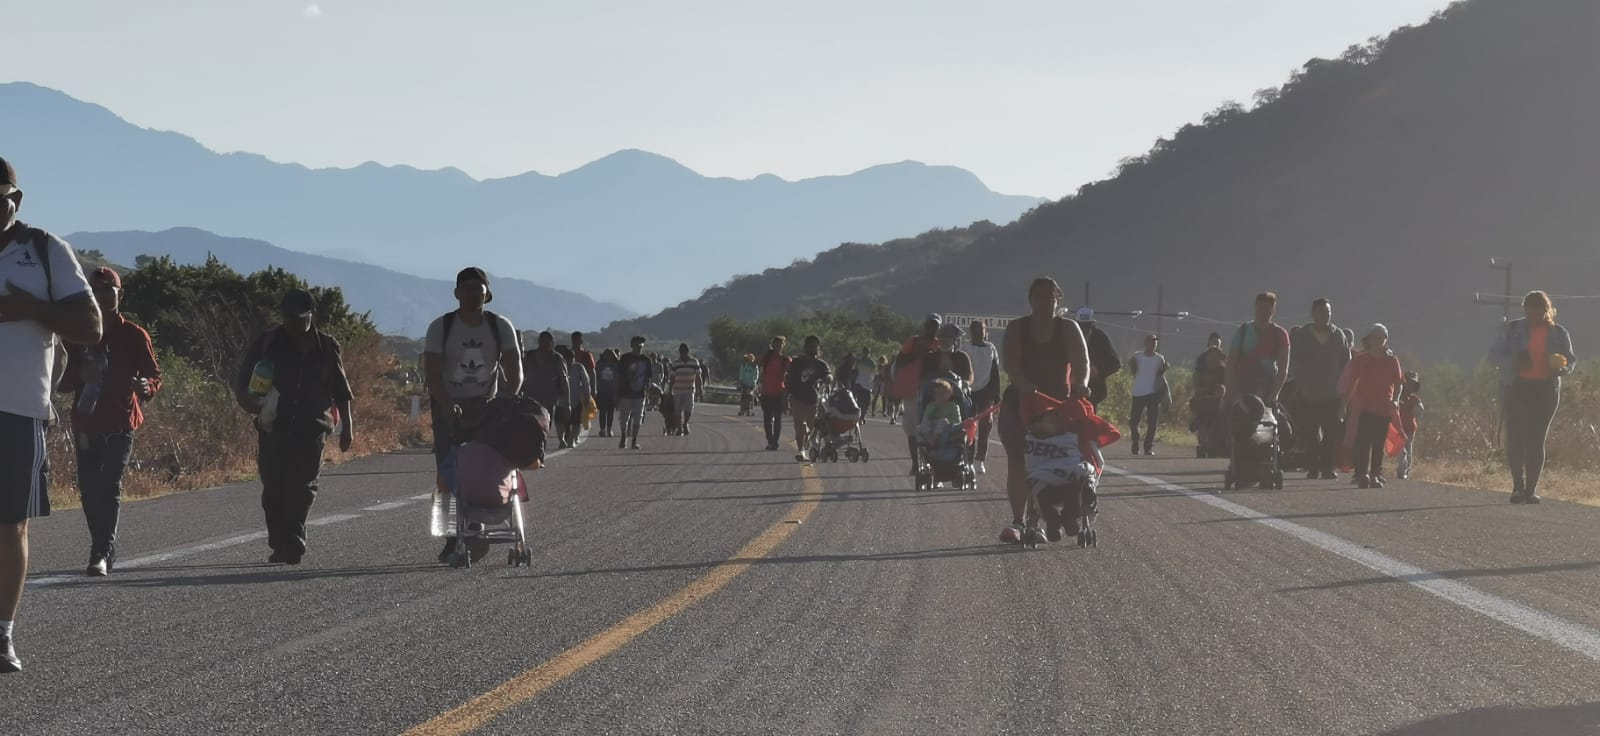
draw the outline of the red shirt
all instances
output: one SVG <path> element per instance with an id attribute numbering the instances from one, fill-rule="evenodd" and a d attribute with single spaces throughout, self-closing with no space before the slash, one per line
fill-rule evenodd
<path id="1" fill-rule="evenodd" d="M 574 360 L 588 368 L 590 378 L 596 376 L 597 363 L 593 353 L 585 348 L 581 348 L 574 352 Z"/>
<path id="2" fill-rule="evenodd" d="M 1357 410 L 1377 414 L 1387 415 L 1391 413 L 1398 389 L 1403 385 L 1404 376 L 1400 361 L 1392 354 L 1374 356 L 1365 352 L 1356 354 L 1349 366 L 1353 383 L 1352 394 L 1352 403 Z"/>
<path id="3" fill-rule="evenodd" d="M 786 384 L 786 375 L 791 361 L 789 357 L 769 350 L 764 362 L 760 379 L 762 396 L 781 396 L 785 394 Z"/>
<path id="4" fill-rule="evenodd" d="M 82 367 L 90 350 L 108 350 L 108 364 L 102 375 L 102 390 L 93 415 L 85 416 L 74 410 L 72 414 L 73 432 L 86 434 L 134 431 L 141 426 L 144 418 L 140 403 L 154 397 L 161 387 L 161 373 L 154 354 L 150 338 L 146 330 L 118 314 L 106 319 L 102 341 L 92 348 L 73 345 L 69 347 L 68 367 L 59 390 L 73 393 L 75 406 L 83 388 Z M 147 378 L 149 395 L 142 397 L 136 396 L 131 381 L 137 377 Z"/>

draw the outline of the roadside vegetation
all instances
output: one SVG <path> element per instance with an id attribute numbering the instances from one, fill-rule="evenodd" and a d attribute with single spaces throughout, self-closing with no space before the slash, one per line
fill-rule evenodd
<path id="1" fill-rule="evenodd" d="M 409 423 L 409 378 L 366 314 L 352 313 L 339 290 L 308 287 L 302 278 L 276 268 L 243 276 L 214 259 L 203 265 L 178 266 L 169 259 L 141 259 L 138 270 L 117 269 L 124 272 L 124 315 L 150 331 L 163 373 L 163 388 L 155 400 L 145 405 L 146 422 L 136 434 L 124 489 L 125 498 L 148 497 L 242 480 L 255 474 L 256 436 L 249 419 L 234 402 L 229 383 L 248 343 L 275 323 L 276 305 L 286 289 L 309 288 L 317 300 L 319 327 L 341 341 L 345 369 L 356 397 L 352 408 L 357 420 L 357 442 L 348 456 L 330 448 L 329 460 L 391 450 L 427 440 L 419 426 Z M 68 417 L 72 397 L 58 395 L 57 408 L 63 419 L 49 434 L 53 505 L 59 508 L 77 506 L 76 469 Z"/>

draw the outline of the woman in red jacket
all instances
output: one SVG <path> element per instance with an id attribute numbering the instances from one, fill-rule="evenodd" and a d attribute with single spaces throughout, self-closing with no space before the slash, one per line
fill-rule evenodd
<path id="1" fill-rule="evenodd" d="M 1361 488 L 1382 488 L 1386 484 L 1382 474 L 1382 465 L 1389 428 L 1399 410 L 1397 401 L 1404 377 L 1399 359 L 1388 348 L 1389 332 L 1383 324 L 1373 324 L 1363 340 L 1364 351 L 1354 356 L 1348 365 L 1350 410 L 1358 423 L 1352 455 L 1355 471 L 1354 483 Z"/>

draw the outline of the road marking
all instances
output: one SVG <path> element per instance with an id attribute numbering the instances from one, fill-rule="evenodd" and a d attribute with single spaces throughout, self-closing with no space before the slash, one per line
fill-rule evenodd
<path id="1" fill-rule="evenodd" d="M 1446 601 L 1594 660 L 1600 660 L 1600 631 L 1488 593 L 1324 532 L 1271 516 L 1218 496 L 1108 466 L 1107 471 L 1164 490 L 1181 495 L 1281 532 L 1320 549 L 1337 555 L 1393 579 L 1410 584 Z"/>
<path id="2" fill-rule="evenodd" d="M 146 556 L 118 562 L 116 566 L 120 571 L 158 564 L 172 560 L 250 543 L 267 537 L 265 530 L 237 535 L 213 542 L 178 548 Z M 84 575 L 51 575 L 26 579 L 25 587 L 29 589 L 46 588 L 66 583 L 91 581 Z M 362 511 L 377 513 L 406 507 L 417 501 L 431 499 L 434 494 L 430 491 L 424 493 L 367 507 Z M 307 521 L 308 526 L 319 526 L 335 524 L 360 518 L 363 514 L 348 513 L 344 514 L 332 514 Z M 546 454 L 547 460 L 572 452 L 573 447 Z M 583 443 L 588 437 L 587 432 L 582 432 L 575 446 Z"/>
<path id="3" fill-rule="evenodd" d="M 513 708 L 533 699 L 588 666 L 609 656 L 660 624 L 682 613 L 698 602 L 711 596 L 752 566 L 756 560 L 770 554 L 799 527 L 817 508 L 822 494 L 822 485 L 812 465 L 802 465 L 803 494 L 784 518 L 766 529 L 727 560 L 676 592 L 543 663 L 516 676 L 487 692 L 467 702 L 405 732 L 402 736 L 453 736 L 474 731 Z"/>

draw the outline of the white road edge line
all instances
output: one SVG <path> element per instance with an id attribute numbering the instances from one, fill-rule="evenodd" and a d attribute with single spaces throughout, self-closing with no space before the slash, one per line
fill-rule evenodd
<path id="1" fill-rule="evenodd" d="M 1430 571 L 1374 551 L 1334 535 L 1271 516 L 1208 492 L 1199 491 L 1108 465 L 1105 472 L 1123 476 L 1147 485 L 1178 494 L 1281 532 L 1320 549 L 1342 557 L 1397 581 L 1410 584 L 1446 601 L 1594 660 L 1600 661 L 1600 630 L 1570 621 L 1522 604 L 1490 594 Z M 991 445 L 1001 445 L 998 441 L 990 439 Z"/>
<path id="2" fill-rule="evenodd" d="M 1369 549 L 1336 536 L 1262 513 L 1221 497 L 1107 465 L 1107 471 L 1211 506 L 1234 515 L 1266 526 L 1391 578 L 1412 585 L 1446 601 L 1594 660 L 1600 661 L 1600 631 L 1482 591 L 1438 574 Z"/>
<path id="3" fill-rule="evenodd" d="M 256 531 L 237 535 L 213 542 L 179 548 L 116 563 L 117 569 L 122 570 L 149 566 L 177 559 L 245 544 L 266 538 L 266 531 Z M 433 491 L 380 503 L 364 508 L 364 512 L 375 513 L 407 507 L 418 501 L 432 499 Z M 29 578 L 24 587 L 31 589 L 45 588 L 71 582 L 93 581 L 85 576 L 53 575 Z M 335 524 L 359 518 L 365 514 L 342 513 L 328 515 L 309 520 L 307 526 L 319 526 Z M 572 448 L 565 448 L 547 454 L 547 461 L 571 452 Z M 587 432 L 582 432 L 574 446 L 580 445 L 589 438 Z"/>

